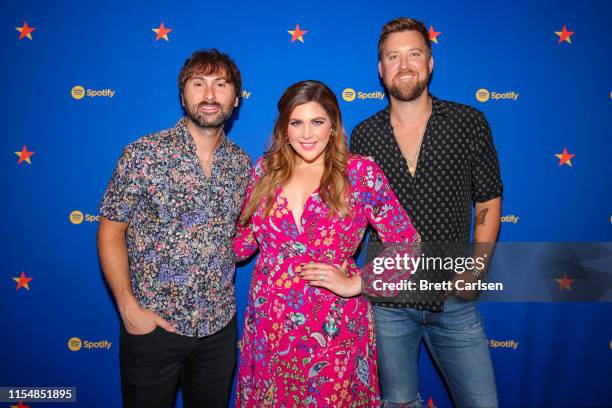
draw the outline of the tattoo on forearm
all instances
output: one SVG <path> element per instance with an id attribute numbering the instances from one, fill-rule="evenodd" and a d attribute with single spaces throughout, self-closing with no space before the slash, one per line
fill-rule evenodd
<path id="1" fill-rule="evenodd" d="M 487 208 L 486 208 L 482 210 L 476 215 L 475 220 L 476 226 L 481 225 L 485 225 L 486 215 L 489 209 Z"/>

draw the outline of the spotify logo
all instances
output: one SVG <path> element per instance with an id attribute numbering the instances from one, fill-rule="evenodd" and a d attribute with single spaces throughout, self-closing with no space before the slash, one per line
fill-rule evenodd
<path id="1" fill-rule="evenodd" d="M 518 92 L 512 91 L 502 92 L 492 91 L 482 88 L 476 92 L 475 96 L 478 101 L 483 103 L 490 100 L 495 101 L 517 101 L 520 95 Z"/>
<path id="2" fill-rule="evenodd" d="M 84 87 L 80 86 L 74 86 L 71 90 L 71 96 L 75 99 L 79 100 L 85 97 L 85 91 Z"/>
<path id="3" fill-rule="evenodd" d="M 71 95 L 74 99 L 79 100 L 83 99 L 86 96 L 90 98 L 103 97 L 113 98 L 117 91 L 109 88 L 97 90 L 93 89 L 89 89 L 85 90 L 84 86 L 76 85 L 71 90 Z"/>
<path id="4" fill-rule="evenodd" d="M 98 215 L 93 215 L 88 213 L 86 214 L 78 210 L 75 210 L 70 213 L 69 219 L 71 223 L 76 225 L 80 224 L 84 221 L 89 222 L 87 223 L 98 222 L 100 221 L 100 216 Z"/>
<path id="5" fill-rule="evenodd" d="M 70 338 L 68 342 L 68 347 L 70 350 L 75 352 L 80 350 L 82 346 L 82 340 L 76 337 L 72 337 L 74 338 Z"/>
<path id="6" fill-rule="evenodd" d="M 350 88 L 347 88 L 343 90 L 342 95 L 343 99 L 348 102 L 350 102 L 354 101 L 356 97 L 356 93 L 354 89 Z"/>
<path id="7" fill-rule="evenodd" d="M 77 225 L 82 223 L 84 219 L 84 216 L 82 212 L 77 210 L 70 212 L 70 216 L 69 218 L 71 223 Z"/>
<path id="8" fill-rule="evenodd" d="M 81 349 L 89 351 L 92 350 L 110 350 L 112 346 L 113 342 L 106 340 L 92 341 L 86 340 L 82 341 L 80 338 L 75 337 L 68 339 L 68 347 L 70 350 L 75 352 L 81 350 Z"/>
<path id="9" fill-rule="evenodd" d="M 486 102 L 489 100 L 490 96 L 490 94 L 488 90 L 483 88 L 481 89 L 479 89 L 476 93 L 476 99 L 480 102 Z"/>

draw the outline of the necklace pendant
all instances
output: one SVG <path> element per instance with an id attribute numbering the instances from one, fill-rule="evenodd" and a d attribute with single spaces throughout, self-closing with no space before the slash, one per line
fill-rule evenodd
<path id="1" fill-rule="evenodd" d="M 416 172 L 416 168 L 413 166 L 409 166 L 408 168 L 411 175 L 414 176 L 415 172 Z"/>

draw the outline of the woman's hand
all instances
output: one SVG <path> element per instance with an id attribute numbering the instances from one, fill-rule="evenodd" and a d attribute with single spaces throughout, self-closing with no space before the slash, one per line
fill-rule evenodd
<path id="1" fill-rule="evenodd" d="M 352 297 L 361 294 L 361 277 L 357 275 L 353 277 L 347 277 L 346 272 L 348 262 L 346 260 L 342 265 L 340 270 L 331 265 L 311 262 L 298 268 L 298 274 L 302 279 L 307 280 L 310 285 L 327 289 L 342 297 Z"/>

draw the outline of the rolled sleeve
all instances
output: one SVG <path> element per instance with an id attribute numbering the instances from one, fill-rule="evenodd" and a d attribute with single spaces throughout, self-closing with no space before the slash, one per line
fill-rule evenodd
<path id="1" fill-rule="evenodd" d="M 471 166 L 471 175 L 472 199 L 476 202 L 485 202 L 501 196 L 503 192 L 498 156 L 494 145 L 490 127 L 484 115 L 481 112 L 478 116 L 477 129 L 473 143 Z"/>

